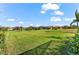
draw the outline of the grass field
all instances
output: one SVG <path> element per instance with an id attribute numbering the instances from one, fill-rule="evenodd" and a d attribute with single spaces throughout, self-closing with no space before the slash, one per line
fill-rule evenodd
<path id="1" fill-rule="evenodd" d="M 75 29 L 69 29 L 71 30 L 67 29 L 62 29 L 64 30 L 38 30 L 24 31 L 8 31 L 4 34 L 6 34 L 6 39 L 5 43 L 6 47 L 5 46 L 6 52 L 6 54 L 17 54 L 21 53 L 25 51 L 27 51 L 36 47 L 42 44 L 44 44 L 44 43 L 49 41 L 52 40 L 52 42 L 49 47 L 53 49 L 51 50 L 55 53 L 53 54 L 58 53 L 59 53 L 58 50 L 57 50 L 60 45 L 63 45 L 63 41 L 67 40 L 71 40 L 69 39 L 74 36 L 76 31 Z"/>

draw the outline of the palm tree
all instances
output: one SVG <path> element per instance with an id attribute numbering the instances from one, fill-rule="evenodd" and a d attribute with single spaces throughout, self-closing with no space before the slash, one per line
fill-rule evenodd
<path id="1" fill-rule="evenodd" d="M 79 18 L 79 14 L 78 10 L 76 10 L 75 15 L 76 19 L 73 20 L 70 25 L 71 25 L 76 22 L 77 22 L 77 29 L 78 27 Z"/>

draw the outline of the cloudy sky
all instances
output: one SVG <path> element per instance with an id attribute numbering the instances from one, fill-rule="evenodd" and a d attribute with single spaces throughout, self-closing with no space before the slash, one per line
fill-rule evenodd
<path id="1" fill-rule="evenodd" d="M 74 13 L 76 9 L 79 9 L 79 4 L 75 3 L 77 4 L 73 3 L 75 4 L 70 3 L 72 4 L 64 3 L 66 4 L 62 3 L 64 4 L 61 3 L 57 4 L 53 3 L 55 4 L 51 3 L 29 3 L 23 4 L 25 3 L 22 4 L 18 3 L 16 4 L 0 4 L 0 25 L 5 26 L 21 26 L 19 25 L 26 26 L 49 26 L 47 25 L 54 26 L 59 26 L 68 25 L 72 22 L 75 17 Z"/>

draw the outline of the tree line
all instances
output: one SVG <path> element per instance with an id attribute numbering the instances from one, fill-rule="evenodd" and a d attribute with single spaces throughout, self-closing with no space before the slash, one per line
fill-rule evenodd
<path id="1" fill-rule="evenodd" d="M 45 26 L 33 27 L 34 26 L 24 27 L 20 26 L 14 27 L 0 27 L 0 30 L 6 31 L 9 30 L 21 30 L 19 31 L 26 30 L 51 30 L 64 29 L 76 29 L 78 27 L 75 25 L 71 25 L 73 26 Z"/>

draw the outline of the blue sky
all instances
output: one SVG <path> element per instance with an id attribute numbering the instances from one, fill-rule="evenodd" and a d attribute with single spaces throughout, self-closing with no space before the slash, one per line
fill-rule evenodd
<path id="1" fill-rule="evenodd" d="M 79 9 L 79 4 L 75 3 L 77 4 L 73 3 L 75 4 L 71 3 L 72 4 L 67 3 L 63 4 L 65 3 L 54 4 L 56 3 L 52 4 L 54 3 L 19 3 L 15 4 L 0 4 L 0 25 L 5 26 L 50 26 L 48 25 L 53 26 L 58 26 L 69 25 L 73 20 L 75 18 L 74 13 L 76 9 Z"/>

